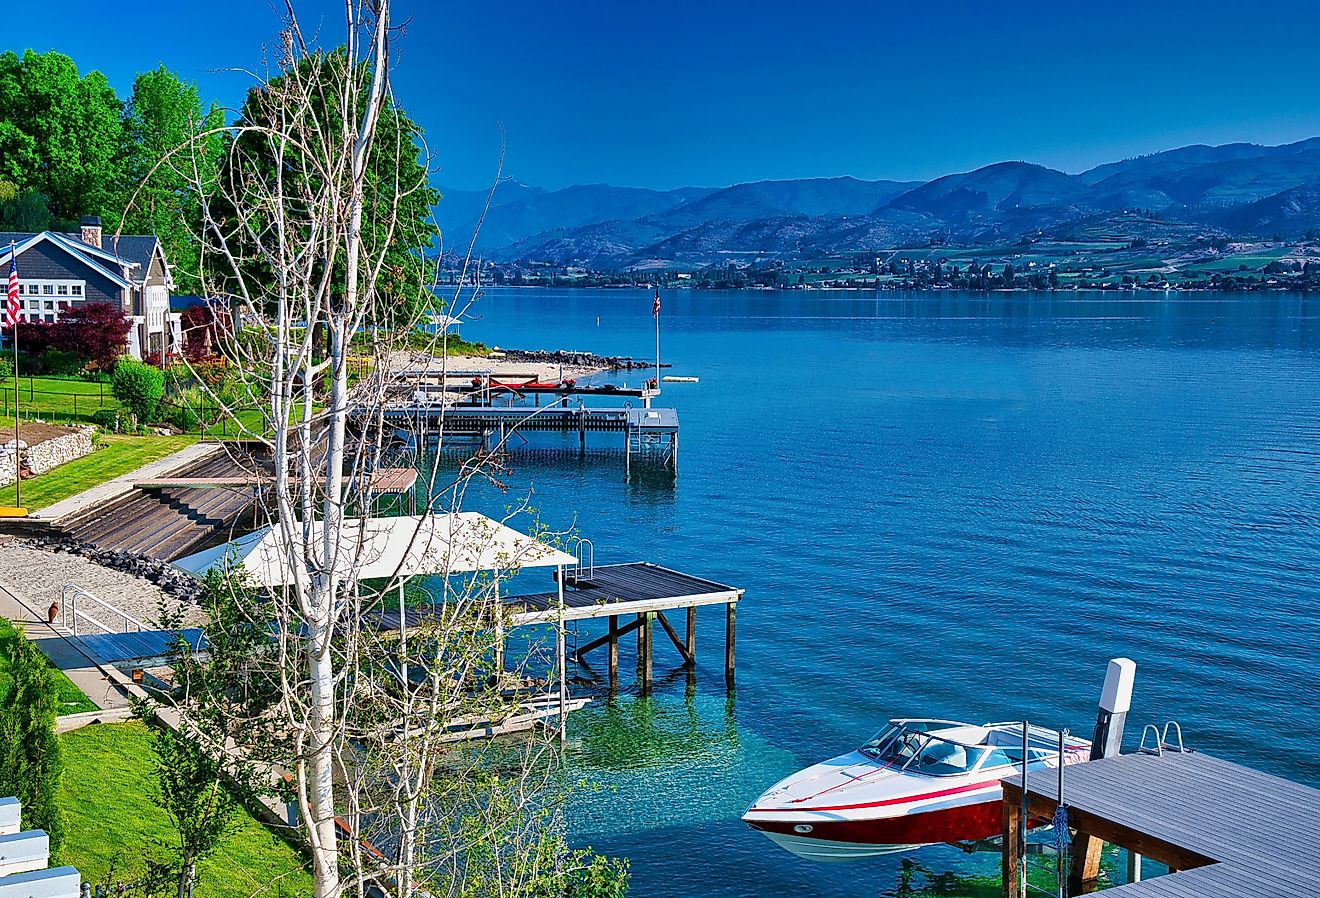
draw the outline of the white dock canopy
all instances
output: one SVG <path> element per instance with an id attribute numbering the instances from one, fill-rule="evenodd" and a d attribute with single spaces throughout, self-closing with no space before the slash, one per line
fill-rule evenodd
<path id="1" fill-rule="evenodd" d="M 342 570 L 354 570 L 355 579 L 403 577 L 428 574 L 456 574 L 480 571 L 511 571 L 526 567 L 561 567 L 578 564 L 576 558 L 474 511 L 347 520 L 337 545 L 341 556 L 337 561 Z M 176 560 L 175 566 L 199 576 L 212 569 L 245 571 L 255 583 L 268 588 L 289 584 L 308 575 L 301 569 L 306 554 L 301 549 L 302 529 L 292 535 L 296 545 L 289 546 L 281 529 L 269 526 L 226 543 Z M 319 527 L 311 528 L 314 540 L 320 537 Z"/>

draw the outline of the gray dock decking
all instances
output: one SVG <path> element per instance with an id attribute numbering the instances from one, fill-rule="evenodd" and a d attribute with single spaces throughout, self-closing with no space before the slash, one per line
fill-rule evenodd
<path id="1" fill-rule="evenodd" d="M 1081 831 L 1135 851 L 1180 871 L 1104 891 L 1118 898 L 1306 898 L 1320 894 L 1320 791 L 1202 753 L 1167 751 L 1161 755 L 1143 753 L 1119 756 L 1065 767 L 1063 797 L 1072 824 Z M 1057 796 L 1057 770 L 1030 776 L 1027 791 L 1032 815 L 1048 819 L 1054 814 Z M 1004 780 L 1005 813 L 1021 801 L 1021 775 Z"/>

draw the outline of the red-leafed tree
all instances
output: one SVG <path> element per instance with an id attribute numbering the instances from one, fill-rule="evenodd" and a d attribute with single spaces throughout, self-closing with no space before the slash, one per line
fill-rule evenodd
<path id="1" fill-rule="evenodd" d="M 181 326 L 184 343 L 184 353 L 189 362 L 197 362 L 217 354 L 217 345 L 224 335 L 225 315 L 217 316 L 209 305 L 195 305 L 186 307 L 181 314 Z"/>
<path id="2" fill-rule="evenodd" d="M 98 370 L 109 370 L 126 351 L 131 323 L 122 311 L 105 302 L 93 302 L 63 309 L 56 325 L 56 338 L 51 347 L 73 353 L 88 360 L 89 367 Z"/>
<path id="3" fill-rule="evenodd" d="M 58 324 L 37 320 L 20 319 L 18 330 L 18 338 L 20 352 L 41 355 L 51 348 L 55 347 L 59 339 L 59 328 Z"/>

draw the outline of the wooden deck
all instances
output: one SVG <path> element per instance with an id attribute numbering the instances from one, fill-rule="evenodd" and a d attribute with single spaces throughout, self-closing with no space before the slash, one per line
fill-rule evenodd
<path id="1" fill-rule="evenodd" d="M 112 664 L 144 667 L 155 666 L 167 660 L 180 636 L 196 649 L 200 649 L 204 643 L 201 630 L 191 628 L 178 631 L 141 631 L 107 634 L 86 635 L 77 638 L 84 646 L 99 658 Z"/>
<path id="2" fill-rule="evenodd" d="M 646 562 L 594 566 L 580 575 L 575 571 L 565 571 L 565 620 L 579 620 L 734 602 L 741 600 L 743 590 Z M 512 613 L 511 622 L 516 626 L 557 620 L 557 591 L 505 598 L 505 605 Z"/>
<path id="3" fill-rule="evenodd" d="M 1065 767 L 1063 796 L 1071 824 L 1080 831 L 1153 859 L 1179 872 L 1105 890 L 1104 894 L 1120 898 L 1308 898 L 1320 894 L 1320 791 L 1201 753 L 1167 751 L 1162 755 L 1140 753 L 1116 757 Z M 1057 771 L 1030 776 L 1027 791 L 1031 815 L 1047 819 L 1054 814 L 1057 796 Z M 1006 830 L 1021 804 L 1021 776 L 1003 781 Z M 1011 894 L 1010 862 L 1005 854 L 1005 895 Z"/>
<path id="4" fill-rule="evenodd" d="M 652 676 L 652 629 L 657 622 L 674 645 L 687 667 L 695 666 L 696 609 L 702 606 L 725 605 L 725 679 L 730 689 L 734 685 L 736 609 L 743 596 L 741 589 L 646 562 L 622 563 L 565 570 L 564 611 L 563 618 L 566 622 L 608 618 L 609 633 L 579 648 L 575 654 L 578 660 L 597 648 L 609 647 L 608 674 L 611 685 L 618 681 L 618 642 L 627 634 L 637 631 L 639 677 L 643 693 L 650 692 Z M 504 597 L 503 602 L 507 615 L 501 626 L 516 627 L 558 622 L 558 590 L 551 592 Z M 424 626 L 435 614 L 428 606 L 407 608 L 405 621 L 398 610 L 376 614 L 376 626 L 391 630 Z M 685 633 L 681 636 L 665 616 L 665 611 L 686 610 Z M 620 616 L 633 616 L 632 622 L 619 626 Z"/>

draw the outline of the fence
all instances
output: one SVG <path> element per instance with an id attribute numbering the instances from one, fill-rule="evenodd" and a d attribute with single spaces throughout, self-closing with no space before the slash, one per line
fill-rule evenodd
<path id="1" fill-rule="evenodd" d="M 53 421 L 63 418 L 71 422 L 84 420 L 100 408 L 120 406 L 118 402 L 109 391 L 105 382 L 94 382 L 97 390 L 53 390 L 47 388 L 49 379 L 32 377 L 18 377 L 17 397 L 13 381 L 0 382 L 0 413 L 6 416 L 13 414 L 16 401 L 19 416 L 26 419 L 40 418 Z M 35 382 L 39 379 L 43 381 L 43 388 L 38 389 Z M 82 381 L 90 387 L 92 382 Z"/>

